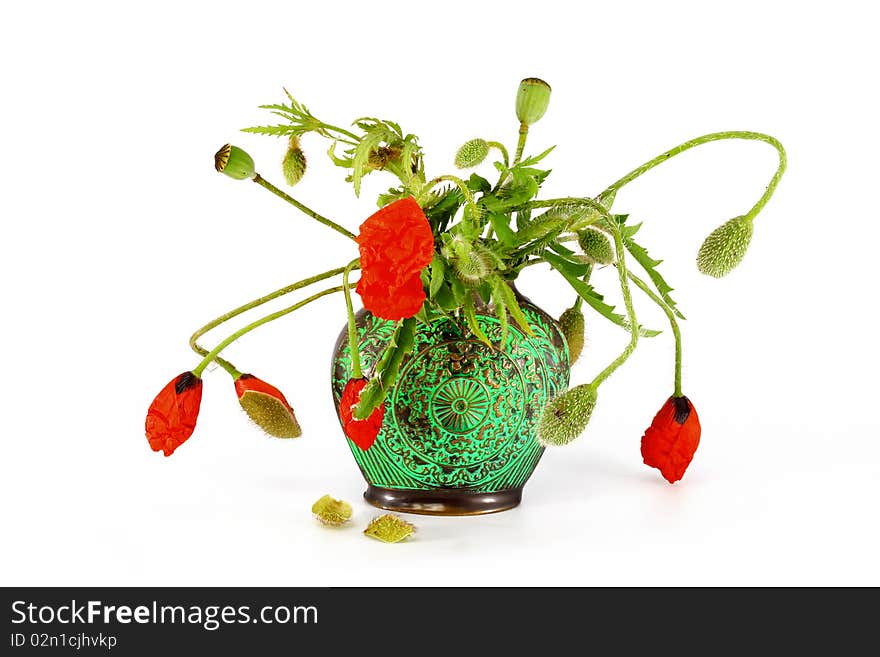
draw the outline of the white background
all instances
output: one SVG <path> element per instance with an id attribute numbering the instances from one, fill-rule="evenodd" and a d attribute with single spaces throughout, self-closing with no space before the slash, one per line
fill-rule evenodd
<path id="1" fill-rule="evenodd" d="M 714 584 L 880 584 L 878 510 L 880 494 L 877 320 L 877 43 L 870 3 L 769 3 L 713 3 L 221 3 L 8 3 L 0 10 L 2 235 L 2 414 L 0 583 L 7 585 Z M 712 144 L 677 158 L 620 193 L 614 208 L 645 222 L 642 236 L 668 276 L 685 313 L 685 390 L 699 410 L 703 443 L 685 479 L 672 487 L 640 462 L 639 437 L 670 392 L 672 345 L 668 332 L 644 344 L 604 388 L 593 421 L 579 442 L 545 454 L 517 510 L 484 518 L 416 518 L 417 539 L 398 546 L 369 541 L 359 532 L 376 511 L 361 500 L 363 484 L 336 422 L 327 383 L 332 342 L 343 325 L 343 299 L 333 297 L 250 335 L 226 352 L 235 363 L 285 390 L 306 432 L 299 441 L 274 441 L 249 426 L 223 370 L 208 372 L 197 434 L 170 459 L 150 451 L 143 434 L 145 408 L 167 380 L 198 363 L 185 344 L 192 330 L 229 307 L 354 257 L 352 245 L 252 184 L 215 174 L 212 153 L 227 140 L 248 148 L 265 177 L 279 181 L 283 142 L 236 131 L 271 118 L 255 106 L 282 100 L 285 85 L 317 115 L 341 125 L 362 114 L 393 118 L 421 136 L 430 174 L 449 172 L 456 147 L 471 136 L 515 142 L 514 92 L 520 77 L 541 76 L 553 86 L 552 106 L 530 136 L 530 151 L 558 143 L 544 195 L 593 194 L 637 164 L 691 136 L 729 128 L 776 134 L 788 148 L 791 167 L 757 223 L 754 242 L 740 270 L 718 282 L 695 272 L 695 249 L 711 228 L 751 207 L 775 168 L 774 151 L 757 143 Z M 324 155 L 326 143 L 312 134 L 303 140 L 311 166 L 295 195 L 354 230 L 392 180 L 371 175 L 359 200 Z M 588 348 L 572 379 L 585 382 L 622 348 L 626 334 L 590 317 Z M 572 301 L 565 284 L 545 271 L 529 271 L 520 287 L 555 315 Z M 309 516 L 310 503 L 326 492 L 353 502 L 356 518 L 346 530 L 324 530 Z M 605 270 L 595 283 L 614 299 L 614 275 Z M 641 303 L 645 323 L 663 329 L 663 319 Z"/>

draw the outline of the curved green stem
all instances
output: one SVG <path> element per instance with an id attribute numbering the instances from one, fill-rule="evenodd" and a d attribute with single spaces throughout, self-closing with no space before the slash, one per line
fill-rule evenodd
<path id="1" fill-rule="evenodd" d="M 629 271 L 628 277 L 657 305 L 661 308 L 668 318 L 675 341 L 674 391 L 674 396 L 678 397 L 682 396 L 681 374 L 682 364 L 682 341 L 679 326 L 672 309 L 656 294 L 653 291 L 647 283 Z"/>
<path id="2" fill-rule="evenodd" d="M 190 348 L 201 356 L 205 356 L 209 353 L 205 348 L 198 344 L 198 340 L 206 333 L 223 323 L 245 312 L 291 292 L 344 272 L 346 268 L 337 268 L 291 284 L 247 303 L 216 318 L 203 326 L 193 333 L 189 340 Z M 236 379 L 242 374 L 228 361 L 218 356 L 215 361 Z"/>
<path id="3" fill-rule="evenodd" d="M 359 266 L 361 260 L 355 259 L 350 262 L 346 267 L 343 274 L 343 289 L 346 306 L 348 322 L 348 336 L 352 365 L 352 379 L 359 379 L 363 377 L 361 366 L 357 328 L 354 314 L 349 282 L 349 276 L 352 269 Z"/>
<path id="4" fill-rule="evenodd" d="M 504 162 L 504 166 L 509 169 L 509 156 L 508 152 L 506 148 L 502 143 L 495 141 L 488 141 L 487 143 L 489 147 L 499 150 L 502 155 Z"/>
<path id="5" fill-rule="evenodd" d="M 520 123 L 519 134 L 517 146 L 513 163 L 513 167 L 520 162 L 526 142 L 529 130 L 529 125 L 525 123 Z"/>
<path id="6" fill-rule="evenodd" d="M 604 369 L 596 377 L 590 384 L 593 389 L 597 388 L 618 368 L 626 361 L 636 348 L 639 338 L 639 328 L 628 283 L 628 274 L 625 259 L 625 250 L 619 228 L 615 226 L 612 232 L 614 240 L 618 274 L 624 302 L 627 312 L 631 339 L 621 354 Z"/>
<path id="7" fill-rule="evenodd" d="M 780 142 L 770 135 L 756 132 L 742 131 L 724 131 L 704 135 L 685 142 L 661 154 L 638 167 L 617 181 L 608 186 L 604 191 L 597 196 L 597 201 L 606 198 L 654 167 L 685 151 L 700 145 L 716 141 L 733 139 L 761 141 L 770 145 L 776 150 L 779 157 L 779 163 L 777 169 L 763 194 L 745 216 L 751 221 L 766 204 L 772 196 L 787 166 L 787 157 L 784 149 Z"/>
<path id="8" fill-rule="evenodd" d="M 343 287 L 342 285 L 326 289 L 311 296 L 306 299 L 286 308 L 266 316 L 240 329 L 226 338 L 207 354 L 198 366 L 192 371 L 195 376 L 200 376 L 203 370 L 230 344 L 247 333 L 257 328 L 262 325 L 288 314 L 324 296 L 342 291 Z"/>
<path id="9" fill-rule="evenodd" d="M 357 242 L 356 236 L 352 233 L 338 224 L 312 210 L 267 181 L 259 174 L 255 174 L 252 180 L 256 183 L 263 187 L 292 205 L 304 213 L 341 234 Z"/>

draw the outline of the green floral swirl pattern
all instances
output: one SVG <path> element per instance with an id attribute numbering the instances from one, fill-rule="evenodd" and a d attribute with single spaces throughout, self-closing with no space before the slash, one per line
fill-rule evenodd
<path id="1" fill-rule="evenodd" d="M 478 427 L 488 413 L 490 405 L 489 395 L 484 385 L 473 379 L 462 377 L 453 377 L 437 388 L 430 405 L 431 415 L 439 425 L 448 431 L 456 433 L 467 433 Z"/>
<path id="2" fill-rule="evenodd" d="M 386 488 L 417 489 L 455 488 L 490 492 L 522 486 L 530 476 L 543 450 L 535 438 L 535 429 L 544 404 L 567 387 L 569 372 L 568 350 L 555 321 L 530 303 L 521 303 L 535 335 L 529 337 L 511 322 L 507 344 L 501 349 L 501 327 L 493 315 L 478 315 L 479 323 L 495 347 L 489 347 L 446 318 L 435 321 L 431 326 L 419 325 L 414 352 L 405 360 L 396 387 L 388 394 L 384 426 L 372 448 L 366 452 L 349 443 L 355 458 L 369 484 Z M 395 324 L 362 312 L 358 317 L 358 331 L 364 371 L 370 373 L 392 334 Z M 332 383 L 336 404 L 352 370 L 345 330 L 337 344 Z"/>

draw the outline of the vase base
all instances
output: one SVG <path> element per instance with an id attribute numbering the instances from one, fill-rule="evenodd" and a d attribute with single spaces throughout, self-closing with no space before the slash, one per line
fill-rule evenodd
<path id="1" fill-rule="evenodd" d="M 390 489 L 369 485 L 364 494 L 366 501 L 379 508 L 401 512 L 425 515 L 455 516 L 479 515 L 499 512 L 514 508 L 520 504 L 522 495 L 522 487 L 487 493 L 475 491 L 447 489 L 430 490 Z"/>

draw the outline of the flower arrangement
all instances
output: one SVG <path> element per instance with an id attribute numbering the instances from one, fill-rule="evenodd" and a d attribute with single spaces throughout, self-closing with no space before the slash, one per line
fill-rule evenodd
<path id="1" fill-rule="evenodd" d="M 585 308 L 629 333 L 627 346 L 592 378 L 547 401 L 537 423 L 537 439 L 543 446 L 565 446 L 584 432 L 599 397 L 600 386 L 627 360 L 642 340 L 660 333 L 639 324 L 632 288 L 663 310 L 675 341 L 672 393 L 641 437 L 642 459 L 671 483 L 681 479 L 700 442 L 700 424 L 695 407 L 682 390 L 682 339 L 677 320 L 684 319 L 654 258 L 636 239 L 640 225 L 611 210 L 617 191 L 654 167 L 691 148 L 720 140 L 756 140 L 772 146 L 779 155 L 779 166 L 758 201 L 744 214 L 728 221 L 711 232 L 697 252 L 697 270 L 712 277 L 724 277 L 740 264 L 751 241 L 754 221 L 774 192 L 786 167 L 785 149 L 774 137 L 756 132 L 718 132 L 691 139 L 642 164 L 594 196 L 540 199 L 540 188 L 550 172 L 542 166 L 554 147 L 527 156 L 525 149 L 530 130 L 546 113 L 551 95 L 550 85 L 537 78 L 526 78 L 519 84 L 515 106 L 520 132 L 512 155 L 502 143 L 477 137 L 462 144 L 454 159 L 457 170 L 473 169 L 491 157 L 496 180 L 477 174 L 427 176 L 420 140 L 391 120 L 366 117 L 355 120 L 350 129 L 323 122 L 288 93 L 286 102 L 261 106 L 282 119 L 282 123 L 243 130 L 288 140 L 281 171 L 288 186 L 297 185 L 308 168 L 300 138 L 311 132 L 330 141 L 327 153 L 334 164 L 345 170 L 357 196 L 365 176 L 381 172 L 395 179 L 395 185 L 378 197 L 379 210 L 362 222 L 357 235 L 302 203 L 257 174 L 253 159 L 239 147 L 225 144 L 215 155 L 215 170 L 236 180 L 251 180 L 308 216 L 354 241 L 358 256 L 329 271 L 308 277 L 236 308 L 198 329 L 189 342 L 202 361 L 167 384 L 149 406 L 145 431 L 151 448 L 169 456 L 193 434 L 200 406 L 203 371 L 213 362 L 231 375 L 240 405 L 257 426 L 275 438 L 295 438 L 302 434 L 291 404 L 275 386 L 239 370 L 221 355 L 225 348 L 243 335 L 327 295 L 342 293 L 347 314 L 352 375 L 341 395 L 338 412 L 345 435 L 361 450 L 370 450 L 384 423 L 387 397 L 412 350 L 417 328 L 444 317 L 493 350 L 504 346 L 513 327 L 529 335 L 532 329 L 512 284 L 526 267 L 544 263 L 552 267 L 576 297 L 558 320 L 572 363 L 580 357 L 584 344 Z M 209 350 L 200 344 L 201 336 L 225 322 L 270 301 L 337 277 L 342 280 L 236 331 Z M 392 338 L 369 372 L 362 367 L 351 289 L 374 316 L 395 323 Z M 623 301 L 623 313 L 608 304 L 589 280 L 598 267 L 615 267 Z M 478 311 L 495 314 L 501 336 L 492 341 L 477 319 Z M 334 506 L 332 519 L 349 517 Z M 338 501 L 322 498 L 321 505 L 339 505 Z"/>

